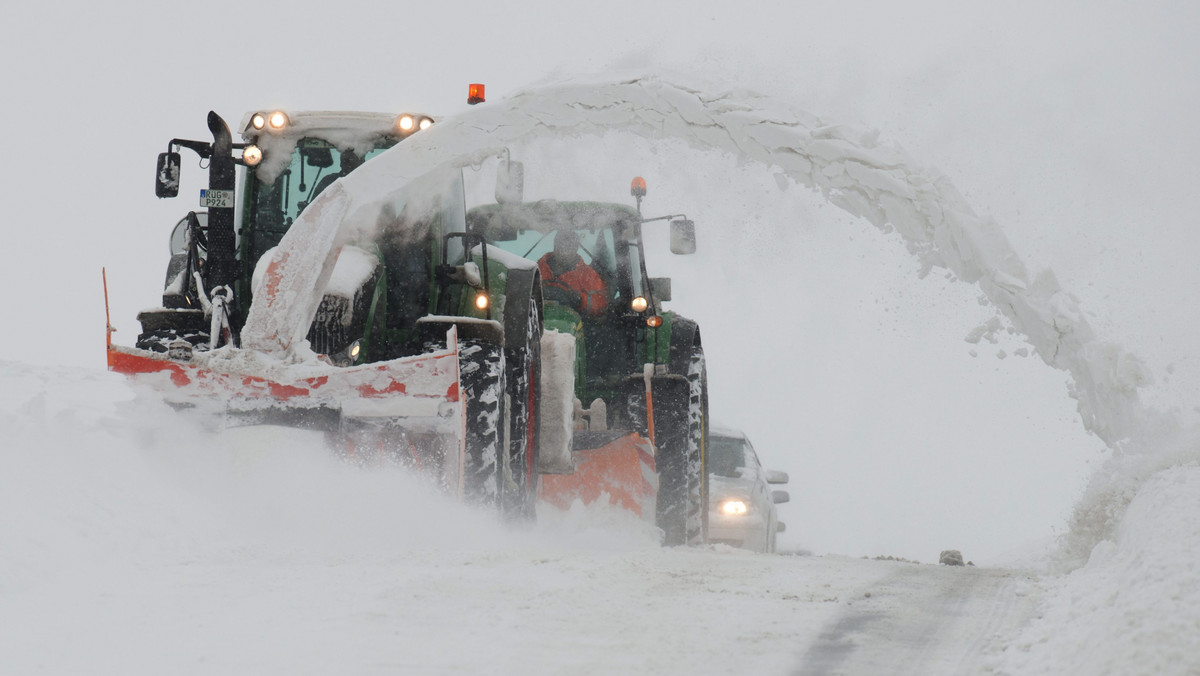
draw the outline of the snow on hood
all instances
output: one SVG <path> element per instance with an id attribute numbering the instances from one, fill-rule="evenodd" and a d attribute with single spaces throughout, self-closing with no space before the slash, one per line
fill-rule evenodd
<path id="1" fill-rule="evenodd" d="M 1061 289 L 1052 271 L 1029 272 L 996 222 L 977 216 L 950 181 L 936 170 L 918 164 L 896 145 L 879 142 L 878 133 L 830 123 L 748 91 L 707 92 L 648 76 L 611 81 L 576 82 L 526 91 L 439 123 L 378 156 L 338 183 L 342 190 L 324 192 L 299 218 L 281 242 L 285 282 L 271 295 L 256 298 L 243 337 L 245 345 L 264 351 L 283 351 L 306 332 L 337 247 L 397 211 L 398 197 L 414 180 L 434 170 L 475 165 L 502 152 L 507 145 L 540 137 L 565 138 L 602 135 L 618 130 L 650 139 L 678 138 L 699 149 L 716 149 L 778 169 L 797 182 L 819 190 L 830 202 L 884 230 L 896 229 L 921 265 L 922 276 L 938 266 L 979 287 L 988 300 L 1023 333 L 1048 365 L 1068 371 L 1084 426 L 1112 445 L 1133 435 L 1142 410 L 1137 389 L 1149 382 L 1148 371 L 1140 359 L 1116 346 L 1097 340 L 1075 297 Z"/>

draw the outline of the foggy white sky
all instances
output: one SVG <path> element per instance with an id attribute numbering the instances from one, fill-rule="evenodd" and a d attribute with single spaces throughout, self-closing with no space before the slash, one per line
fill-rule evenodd
<path id="1" fill-rule="evenodd" d="M 430 4 L 296 2 L 285 4 L 210 3 L 193 7 L 30 3 L 5 9 L 0 41 L 5 99 L 0 121 L 11 137 L 0 188 L 9 215 L 0 252 L 0 287 L 8 291 L 0 359 L 101 367 L 104 323 L 99 268 L 107 264 L 118 341 L 133 341 L 136 311 L 159 301 L 169 227 L 192 205 L 190 198 L 156 201 L 150 189 L 152 162 L 171 137 L 205 138 L 204 114 L 212 108 L 234 123 L 249 108 L 420 110 L 443 115 L 463 110 L 467 82 L 485 82 L 491 98 L 583 72 L 672 70 L 707 79 L 717 87 L 749 87 L 824 118 L 878 129 L 915 158 L 946 173 L 978 212 L 995 217 L 1031 268 L 1050 267 L 1083 304 L 1098 331 L 1145 358 L 1161 383 L 1147 398 L 1191 410 L 1200 386 L 1200 366 L 1187 350 L 1197 330 L 1195 252 L 1200 241 L 1196 162 L 1200 8 L 1191 3 L 904 3 L 766 3 L 736 10 L 725 3 L 595 3 L 565 10 L 531 2 Z M 731 162 L 667 150 L 658 177 L 639 166 L 670 210 L 681 199 L 704 228 L 745 228 L 747 237 L 714 238 L 730 246 L 750 242 L 734 258 L 760 270 L 688 271 L 684 261 L 663 261 L 676 280 L 677 307 L 705 321 L 718 419 L 748 429 L 767 462 L 792 472 L 796 504 L 784 507 L 791 545 L 854 554 L 891 553 L 931 559 L 934 544 L 967 532 L 976 546 L 1012 545 L 1058 528 L 1099 444 L 1074 421 L 1062 377 L 1034 360 L 970 358 L 962 338 L 988 311 L 969 317 L 973 290 L 917 277 L 898 243 L 794 194 L 770 193 L 770 171 L 744 167 L 724 186 Z M 733 342 L 732 318 L 766 333 L 793 333 L 804 349 L 787 383 L 776 390 L 762 379 L 772 373 Z M 752 324 L 759 277 L 797 281 L 796 307 L 777 332 Z M 703 200 L 672 187 L 670 171 L 682 163 L 711 184 Z M 954 524 L 938 509 L 977 495 L 983 513 Z M 686 299 L 686 275 L 723 282 L 698 303 Z M 788 238 L 805 252 L 784 262 L 766 258 L 777 238 Z M 936 491 L 955 480 L 968 485 L 939 501 Z M 627 174 L 618 157 L 602 163 L 615 174 Z M 804 261 L 811 274 L 796 277 L 795 262 Z"/>

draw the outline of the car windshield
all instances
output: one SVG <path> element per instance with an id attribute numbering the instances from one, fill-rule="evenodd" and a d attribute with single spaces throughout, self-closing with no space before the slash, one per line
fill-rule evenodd
<path id="1" fill-rule="evenodd" d="M 708 445 L 710 473 L 719 477 L 738 478 L 743 475 L 738 470 L 747 466 L 744 440 L 737 438 L 714 436 L 710 436 Z"/>

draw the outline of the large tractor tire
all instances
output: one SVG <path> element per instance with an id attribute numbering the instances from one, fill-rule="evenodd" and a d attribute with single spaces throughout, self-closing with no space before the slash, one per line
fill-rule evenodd
<path id="1" fill-rule="evenodd" d="M 708 522 L 708 461 L 707 457 L 708 417 L 707 373 L 699 328 L 696 322 L 677 316 L 673 322 L 667 376 L 656 376 L 654 382 L 654 405 L 656 456 L 659 478 L 657 521 L 664 534 L 664 545 L 700 545 L 707 542 Z M 644 420 L 644 400 L 638 402 L 639 397 L 632 397 L 630 413 L 636 424 L 639 406 L 643 411 L 639 419 Z"/>
<path id="2" fill-rule="evenodd" d="M 465 442 L 465 460 L 463 470 L 464 498 L 470 503 L 500 509 L 504 488 L 503 458 L 506 454 L 504 446 L 505 432 L 508 426 L 508 412 L 505 406 L 505 362 L 503 348 L 492 342 L 463 340 L 459 345 L 460 388 L 466 419 Z"/>
<path id="3" fill-rule="evenodd" d="M 653 392 L 655 460 L 659 482 L 657 497 L 656 523 L 663 533 L 663 544 L 669 546 L 704 544 L 707 540 L 708 490 L 707 457 L 707 382 L 703 352 L 698 344 L 686 350 L 682 359 L 672 361 L 668 374 L 653 376 Z M 646 403 L 642 378 L 630 378 L 622 395 L 624 400 L 618 424 L 647 433 Z"/>
<path id="4" fill-rule="evenodd" d="M 656 379 L 653 390 L 655 461 L 659 479 L 657 502 L 656 523 L 663 533 L 663 544 L 669 546 L 688 545 L 688 517 L 690 510 L 687 416 L 688 386 L 682 378 L 677 377 L 669 380 Z M 644 399 L 635 405 L 645 406 Z"/>
<path id="5" fill-rule="evenodd" d="M 653 406 L 655 427 L 656 461 L 659 477 L 657 524 L 664 534 L 664 545 L 698 545 L 707 542 L 708 485 L 706 447 L 707 437 L 707 386 L 703 352 L 697 345 L 684 362 L 673 366 L 671 378 L 655 378 Z M 634 406 L 644 406 L 644 400 Z"/>
<path id="6" fill-rule="evenodd" d="M 540 297 L 540 284 L 534 271 L 510 270 L 507 288 L 505 312 L 505 354 L 508 404 L 510 408 L 511 427 L 501 508 L 505 517 L 515 521 L 534 521 L 538 483 L 538 461 L 540 406 L 541 350 L 542 319 Z"/>
<path id="7" fill-rule="evenodd" d="M 703 350 L 698 345 L 689 357 L 687 375 L 689 388 L 687 411 L 687 471 L 688 489 L 687 542 L 693 546 L 707 543 L 709 494 L 708 487 L 708 460 L 707 456 L 708 420 L 707 375 Z"/>

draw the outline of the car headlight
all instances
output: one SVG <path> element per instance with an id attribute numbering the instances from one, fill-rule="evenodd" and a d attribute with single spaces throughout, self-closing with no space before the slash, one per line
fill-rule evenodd
<path id="1" fill-rule="evenodd" d="M 749 507 L 748 503 L 742 500 L 734 499 L 730 499 L 719 502 L 718 510 L 721 514 L 729 516 L 738 516 L 747 514 L 749 511 Z"/>

